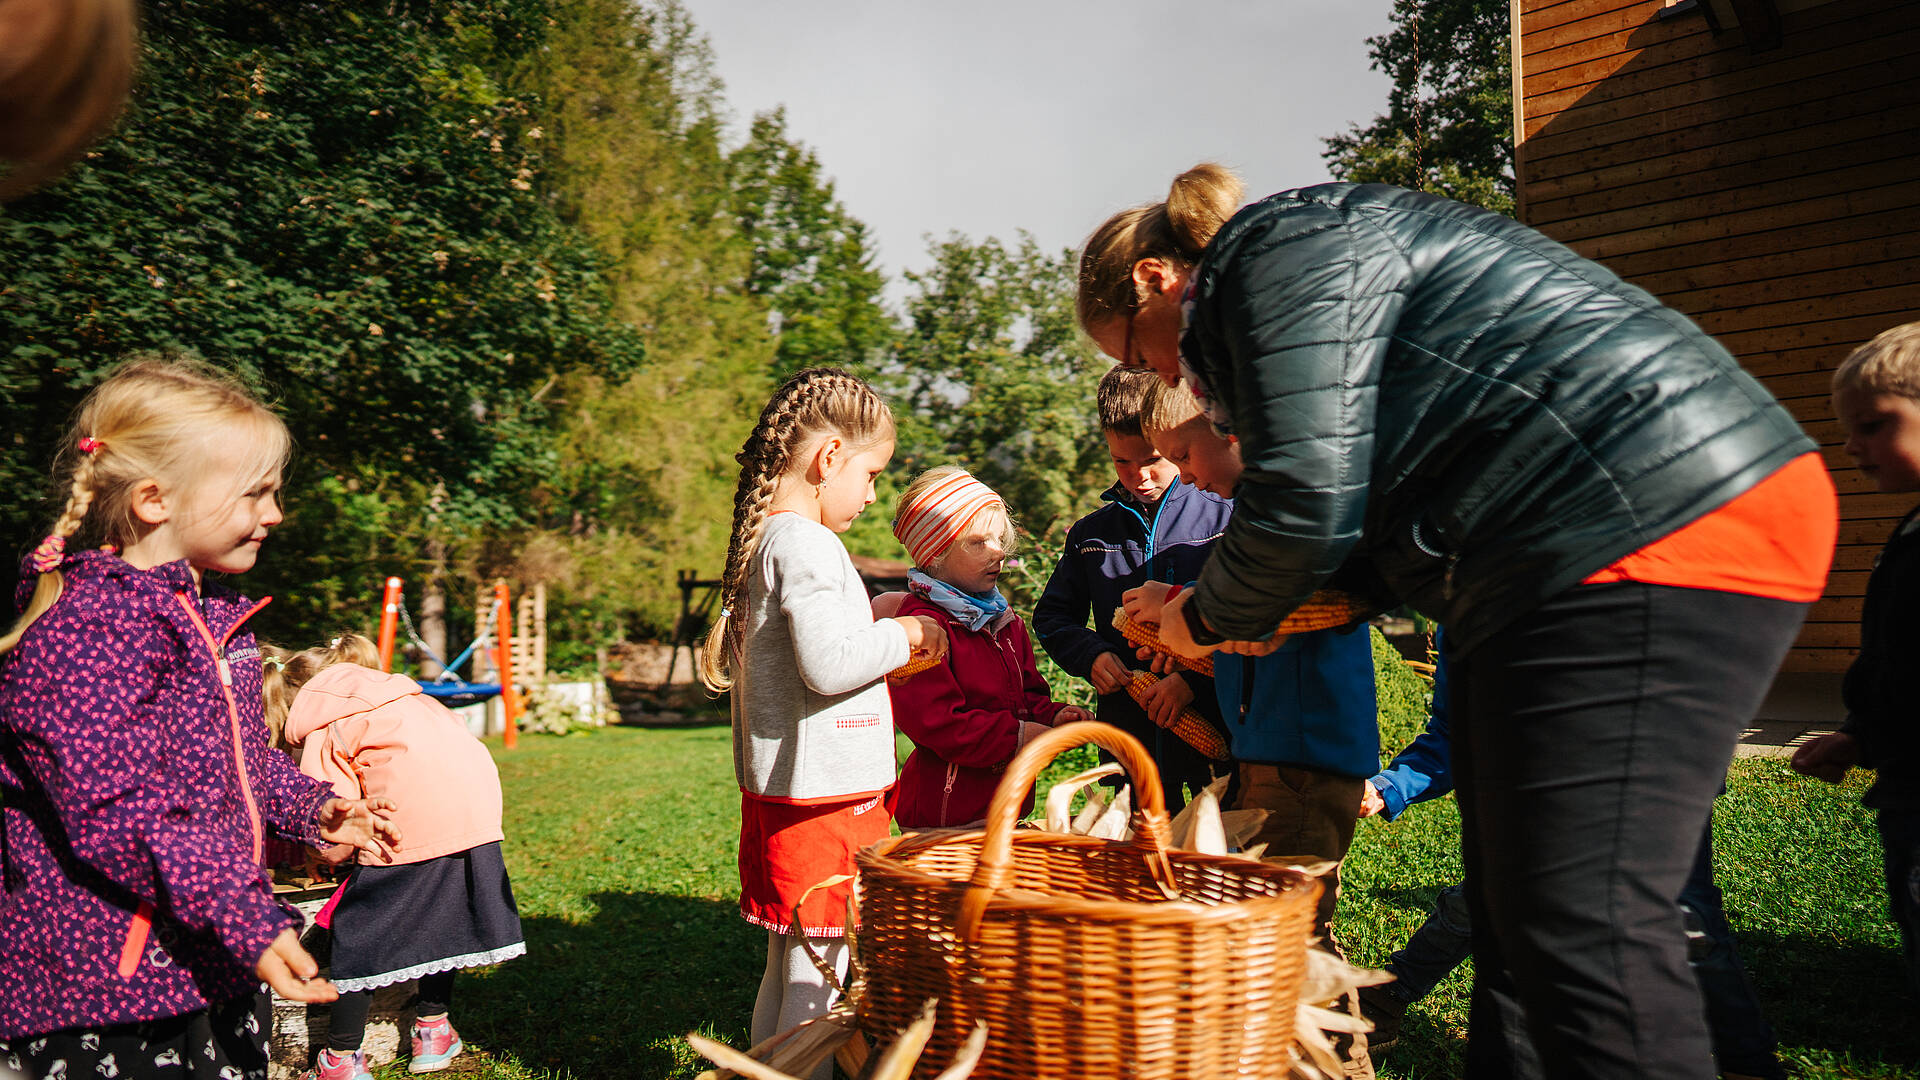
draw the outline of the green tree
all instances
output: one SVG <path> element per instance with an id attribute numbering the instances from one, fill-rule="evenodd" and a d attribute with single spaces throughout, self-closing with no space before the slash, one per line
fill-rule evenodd
<path id="1" fill-rule="evenodd" d="M 1421 189 L 1511 215 L 1514 211 L 1513 138 L 1508 5 L 1502 0 L 1395 0 L 1388 33 L 1368 39 L 1372 67 L 1393 79 L 1386 113 L 1341 135 L 1325 138 L 1323 156 L 1336 179 L 1358 182 L 1380 182 Z"/>
<path id="2" fill-rule="evenodd" d="M 524 520 L 529 490 L 555 463 L 541 389 L 565 371 L 626 372 L 640 359 L 640 339 L 611 314 L 599 256 L 560 220 L 539 190 L 546 158 L 535 103 L 508 92 L 497 73 L 540 49 L 549 26 L 547 4 L 526 0 L 394 3 L 379 9 L 241 0 L 163 0 L 146 5 L 142 85 L 120 127 L 62 182 L 0 211 L 0 410 L 13 439 L 0 453 L 0 481 L 35 489 L 63 417 L 109 365 L 137 352 L 186 350 L 235 368 L 275 394 L 300 446 L 288 524 L 253 586 L 282 593 L 268 624 L 291 637 L 312 637 L 349 595 L 371 596 L 381 572 L 419 557 L 431 491 L 445 491 L 432 526 L 460 537 Z M 46 511 L 16 503 L 1 511 L 6 529 L 26 546 Z"/>
<path id="3" fill-rule="evenodd" d="M 932 266 L 906 276 L 916 292 L 907 301 L 908 322 L 894 358 L 879 380 L 892 395 L 902 435 L 894 466 L 895 479 L 948 462 L 963 464 L 1000 493 L 1028 533 L 1044 539 L 1072 522 L 1088 493 L 1099 489 L 1105 447 L 1098 432 L 1093 389 L 1110 364 L 1077 332 L 1073 314 L 1076 262 L 1073 252 L 1043 253 L 1030 236 L 1023 234 L 1013 248 L 992 237 L 977 243 L 957 234 L 931 245 Z M 885 513 L 855 528 L 876 532 L 885 528 Z M 863 532 L 849 543 L 880 544 Z M 874 553 L 899 554 L 897 543 Z"/>
<path id="4" fill-rule="evenodd" d="M 752 263 L 747 282 L 748 293 L 768 300 L 777 321 L 776 365 L 782 375 L 821 363 L 865 371 L 883 359 L 897 333 L 881 302 L 885 278 L 875 265 L 875 255 L 864 224 L 846 211 L 813 151 L 789 138 L 784 109 L 756 116 L 745 144 L 728 155 L 739 233 L 752 247 Z"/>

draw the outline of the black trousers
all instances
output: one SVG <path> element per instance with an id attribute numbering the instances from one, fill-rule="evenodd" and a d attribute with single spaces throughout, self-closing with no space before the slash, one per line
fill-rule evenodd
<path id="1" fill-rule="evenodd" d="M 1463 823 L 1463 847 L 1477 971 L 1471 1006 L 1467 1075 L 1474 1078 L 1641 1078 L 1711 1080 L 1716 1075 L 1698 983 L 1690 969 L 1682 913 L 1676 905 L 1741 728 L 1751 719 L 1805 616 L 1807 605 L 1716 591 L 1624 583 L 1577 587 L 1535 609 L 1466 655 L 1450 655 L 1453 765 Z"/>

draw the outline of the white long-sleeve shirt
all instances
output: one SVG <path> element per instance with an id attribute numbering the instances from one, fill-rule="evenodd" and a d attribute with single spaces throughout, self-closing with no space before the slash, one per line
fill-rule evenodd
<path id="1" fill-rule="evenodd" d="M 892 786 L 896 774 L 891 706 L 884 675 L 907 662 L 910 653 L 904 628 L 892 619 L 875 621 L 863 584 L 839 537 L 823 526 L 792 513 L 780 513 L 765 521 L 746 589 L 745 610 L 733 614 L 743 625 L 744 659 L 737 664 L 731 702 L 736 776 L 744 793 L 769 800 L 805 803 L 872 795 Z"/>

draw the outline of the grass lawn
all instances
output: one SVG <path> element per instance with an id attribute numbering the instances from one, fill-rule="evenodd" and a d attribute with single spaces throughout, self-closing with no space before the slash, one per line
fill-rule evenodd
<path id="1" fill-rule="evenodd" d="M 527 932 L 528 956 L 460 981 L 454 1012 L 464 1036 L 487 1054 L 462 1073 L 498 1078 L 691 1077 L 704 1067 L 679 1040 L 694 1029 L 742 1046 L 764 957 L 764 933 L 738 918 L 735 862 L 739 796 L 732 780 L 728 729 L 718 726 L 677 730 L 609 729 L 589 735 L 525 738 L 514 753 L 495 750 L 507 796 L 507 855 Z M 1838 789 L 1794 776 L 1775 760 L 1738 762 L 1717 815 L 1718 876 L 1743 954 L 1792 1068 L 1808 1078 L 1920 1078 L 1920 1036 L 1914 1001 L 1896 972 L 1897 938 L 1885 914 L 1877 845 L 1857 781 Z M 1363 821 L 1349 861 L 1338 932 L 1357 962 L 1378 964 L 1420 924 L 1436 892 L 1458 876 L 1457 813 L 1450 799 L 1415 807 L 1396 822 Z M 1467 979 L 1462 970 L 1410 1012 L 1402 1041 L 1382 1062 L 1383 1078 L 1456 1077 L 1463 1052 Z"/>

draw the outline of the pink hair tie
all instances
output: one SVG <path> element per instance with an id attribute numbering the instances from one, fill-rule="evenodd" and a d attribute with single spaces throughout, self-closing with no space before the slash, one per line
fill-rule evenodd
<path id="1" fill-rule="evenodd" d="M 50 535 L 34 550 L 32 565 L 37 573 L 46 573 L 58 567 L 61 562 L 67 538 L 59 535 Z"/>
<path id="2" fill-rule="evenodd" d="M 91 455 L 101 448 L 101 443 L 96 439 L 90 436 L 84 436 L 78 439 L 77 447 L 81 453 Z"/>

